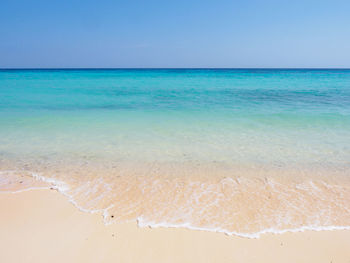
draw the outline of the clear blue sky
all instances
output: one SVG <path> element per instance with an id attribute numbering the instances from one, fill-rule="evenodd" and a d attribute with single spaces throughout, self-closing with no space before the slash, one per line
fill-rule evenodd
<path id="1" fill-rule="evenodd" d="M 244 0 L 240 1 L 230 0 L 146 0 L 113 0 L 0 0 L 0 67 L 226 67 L 350 67 L 350 0 L 288 0 Z"/>

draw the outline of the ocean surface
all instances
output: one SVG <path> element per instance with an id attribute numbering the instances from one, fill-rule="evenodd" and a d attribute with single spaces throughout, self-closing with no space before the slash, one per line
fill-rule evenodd
<path id="1" fill-rule="evenodd" d="M 140 226 L 184 227 L 254 237 L 266 232 L 278 233 L 288 231 L 350 228 L 350 70 L 330 69 L 206 69 L 48 69 L 44 70 L 0 70 L 0 191 L 16 191 L 39 187 L 50 187 L 64 193 L 80 210 L 103 213 L 106 224 L 136 220 Z"/>

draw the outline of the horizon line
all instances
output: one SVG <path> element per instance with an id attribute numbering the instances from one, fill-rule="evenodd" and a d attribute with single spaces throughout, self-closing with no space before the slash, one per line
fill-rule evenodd
<path id="1" fill-rule="evenodd" d="M 238 67 L 17 67 L 0 67 L 0 70 L 133 70 L 131 69 L 140 70 L 150 70 L 155 69 L 153 70 L 170 69 L 233 69 L 238 70 L 243 69 L 241 70 L 252 69 L 260 69 L 264 70 L 269 69 L 278 69 L 293 70 L 298 69 L 319 70 L 323 70 L 321 69 L 328 70 L 349 70 L 350 67 L 293 67 Z"/>

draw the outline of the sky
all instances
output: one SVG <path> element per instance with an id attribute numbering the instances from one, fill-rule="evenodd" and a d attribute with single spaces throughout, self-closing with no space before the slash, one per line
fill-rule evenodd
<path id="1" fill-rule="evenodd" d="M 203 68 L 270 68 L 282 67 L 323 68 L 350 68 L 350 0 L 288 0 L 240 0 L 167 0 L 94 0 L 0 0 L 0 68 L 157 68 L 190 67 Z"/>

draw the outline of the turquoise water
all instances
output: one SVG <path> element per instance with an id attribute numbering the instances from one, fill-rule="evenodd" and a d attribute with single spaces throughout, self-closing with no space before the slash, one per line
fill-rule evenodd
<path id="1" fill-rule="evenodd" d="M 184 227 L 254 237 L 266 232 L 281 233 L 288 231 L 350 229 L 350 70 L 247 70 L 200 69 L 186 70 L 0 70 L 0 191 L 15 191 L 38 187 L 33 178 L 44 181 L 70 198 L 73 204 L 84 211 L 102 212 L 106 223 L 136 221 L 141 226 Z"/>
<path id="2" fill-rule="evenodd" d="M 0 70 L 0 158 L 70 159 L 88 156 L 92 159 L 156 161 L 216 161 L 252 164 L 287 165 L 291 164 L 306 165 L 348 165 L 350 158 L 350 70 L 323 70 L 243 69 L 194 69 L 100 70 Z"/>

